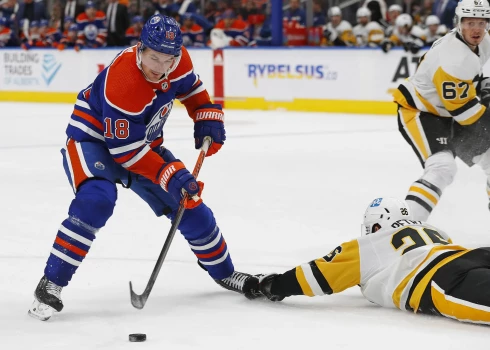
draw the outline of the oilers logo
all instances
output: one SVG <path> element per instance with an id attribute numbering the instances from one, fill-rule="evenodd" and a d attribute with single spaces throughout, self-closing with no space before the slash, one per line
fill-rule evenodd
<path id="1" fill-rule="evenodd" d="M 145 142 L 150 143 L 153 141 L 162 133 L 163 127 L 171 111 L 173 104 L 173 100 L 160 108 L 153 116 L 151 120 L 147 125 Z"/>
<path id="2" fill-rule="evenodd" d="M 94 41 L 96 38 L 98 34 L 98 29 L 96 25 L 92 24 L 87 24 L 84 29 L 83 31 L 85 36 L 88 41 Z"/>
<path id="3" fill-rule="evenodd" d="M 154 24 L 158 23 L 161 19 L 159 16 L 155 16 L 150 20 L 150 24 Z"/>

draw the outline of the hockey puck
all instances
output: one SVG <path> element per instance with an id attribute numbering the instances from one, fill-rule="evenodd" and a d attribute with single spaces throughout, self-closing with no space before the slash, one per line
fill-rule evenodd
<path id="1" fill-rule="evenodd" d="M 142 342 L 146 341 L 146 334 L 142 334 L 138 333 L 136 334 L 130 334 L 129 337 L 129 341 L 132 342 Z"/>

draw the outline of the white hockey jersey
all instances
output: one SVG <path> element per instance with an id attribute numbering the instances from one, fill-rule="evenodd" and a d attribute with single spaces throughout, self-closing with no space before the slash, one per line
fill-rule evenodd
<path id="1" fill-rule="evenodd" d="M 448 33 L 448 30 L 446 26 L 442 24 L 438 26 L 437 31 L 434 33 L 431 32 L 429 28 L 425 28 L 425 41 L 427 46 L 431 46 L 434 42 L 442 37 Z"/>
<path id="2" fill-rule="evenodd" d="M 372 21 L 365 25 L 357 24 L 353 29 L 353 33 L 356 38 L 357 46 L 362 47 L 369 46 L 378 47 L 381 42 L 384 38 L 384 33 L 383 29 L 379 23 Z"/>
<path id="3" fill-rule="evenodd" d="M 401 34 L 397 26 L 394 27 L 389 39 L 392 42 L 397 46 L 401 46 L 405 43 L 412 42 L 417 39 L 421 39 L 421 40 L 425 41 L 426 38 L 424 29 L 416 25 L 414 25 L 408 34 Z"/>
<path id="4" fill-rule="evenodd" d="M 331 41 L 327 44 L 331 44 L 336 38 L 338 38 L 343 41 L 348 46 L 356 44 L 356 40 L 353 34 L 352 27 L 350 23 L 344 20 L 342 20 L 336 27 L 332 26 L 332 22 L 327 23 L 323 28 L 323 29 L 335 34 L 329 39 Z"/>
<path id="5" fill-rule="evenodd" d="M 313 261 L 296 267 L 296 278 L 304 294 L 310 296 L 329 294 L 340 292 L 350 287 L 359 285 L 364 296 L 372 302 L 385 307 L 390 307 L 417 312 L 422 295 L 437 269 L 471 250 L 451 244 L 451 240 L 446 234 L 435 228 L 419 221 L 407 220 L 400 220 L 393 223 L 391 227 L 382 229 L 372 234 L 344 243 L 322 258 Z"/>
<path id="6" fill-rule="evenodd" d="M 427 112 L 442 117 L 453 117 L 460 125 L 470 125 L 476 122 L 483 114 L 486 108 L 482 105 L 477 97 L 476 87 L 484 65 L 490 57 L 490 37 L 487 33 L 478 47 L 478 53 L 473 52 L 462 40 L 456 30 L 452 31 L 434 43 L 430 50 L 424 55 L 414 75 L 402 83 L 394 93 L 394 100 L 400 105 L 409 109 Z"/>

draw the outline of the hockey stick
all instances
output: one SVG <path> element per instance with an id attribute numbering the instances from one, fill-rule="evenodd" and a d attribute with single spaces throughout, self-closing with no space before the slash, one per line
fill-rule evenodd
<path id="1" fill-rule="evenodd" d="M 164 261 L 174 236 L 182 218 L 185 210 L 184 203 L 188 196 L 186 193 L 184 198 L 181 202 L 163 247 L 143 294 L 139 295 L 134 292 L 132 286 L 132 281 L 129 282 L 130 288 L 130 296 L 132 305 L 138 309 L 143 309 L 160 271 L 162 265 Z M 192 174 L 196 179 L 200 171 L 205 157 L 205 156 L 212 141 L 210 137 L 205 137 L 200 153 Z"/>

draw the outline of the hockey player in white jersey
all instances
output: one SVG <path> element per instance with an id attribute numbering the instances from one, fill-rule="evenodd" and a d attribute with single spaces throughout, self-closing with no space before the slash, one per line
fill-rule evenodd
<path id="1" fill-rule="evenodd" d="M 488 0 L 461 0 L 456 7 L 456 28 L 434 43 L 431 49 L 423 56 L 415 74 L 403 82 L 394 92 L 394 100 L 398 105 L 398 120 L 399 130 L 417 155 L 424 169 L 423 175 L 412 184 L 406 197 L 415 219 L 425 221 L 436 206 L 445 188 L 451 184 L 457 171 L 455 156 L 460 157 L 469 167 L 478 162 L 490 180 L 490 154 L 484 152 L 490 148 L 490 116 L 487 107 L 489 101 L 488 79 L 482 79 L 482 68 L 490 57 L 490 38 L 488 34 L 490 15 L 490 5 Z"/>
<path id="2" fill-rule="evenodd" d="M 388 52 L 395 46 L 402 46 L 407 51 L 409 51 L 415 54 L 425 45 L 425 32 L 421 27 L 414 25 L 411 16 L 407 14 L 400 14 L 395 21 L 395 26 L 391 35 L 381 42 L 381 47 L 384 52 Z"/>
<path id="3" fill-rule="evenodd" d="M 391 198 L 376 198 L 365 211 L 362 236 L 340 245 L 323 257 L 298 266 L 282 274 L 261 275 L 258 288 L 269 300 L 276 301 L 295 295 L 317 296 L 341 292 L 348 288 L 358 286 L 366 299 L 383 307 L 396 308 L 416 313 L 444 316 L 462 321 L 490 324 L 490 248 L 469 249 L 453 244 L 448 236 L 443 232 L 422 222 L 413 220 L 406 202 Z"/>
<path id="4" fill-rule="evenodd" d="M 371 21 L 371 12 L 367 7 L 362 7 L 358 9 L 356 14 L 358 23 L 353 29 L 353 32 L 356 38 L 357 46 L 360 47 L 378 47 L 384 38 L 384 32 L 382 26 L 377 22 Z"/>
<path id="5" fill-rule="evenodd" d="M 323 26 L 323 32 L 325 41 L 321 43 L 324 45 L 337 46 L 352 46 L 356 44 L 356 39 L 353 34 L 352 27 L 350 23 L 342 19 L 342 13 L 340 8 L 334 5 L 328 12 L 330 22 Z"/>
<path id="6" fill-rule="evenodd" d="M 393 33 L 395 26 L 395 22 L 397 17 L 401 14 L 402 14 L 402 8 L 399 4 L 394 4 L 389 7 L 388 12 L 388 25 L 385 30 L 385 36 L 389 38 Z"/>
<path id="7" fill-rule="evenodd" d="M 448 31 L 447 27 L 443 23 L 441 26 L 439 17 L 435 15 L 428 15 L 425 21 L 425 37 L 426 37 L 425 41 L 427 46 L 432 46 L 433 43 L 445 35 Z"/>

